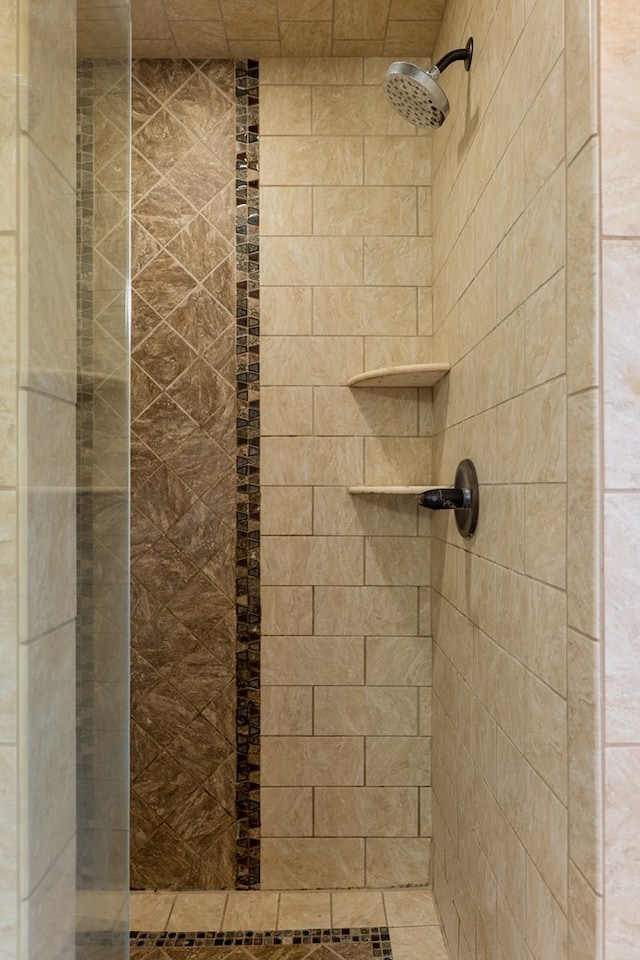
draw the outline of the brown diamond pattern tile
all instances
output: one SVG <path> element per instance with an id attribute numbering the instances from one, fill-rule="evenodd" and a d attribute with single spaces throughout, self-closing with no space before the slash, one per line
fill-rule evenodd
<path id="1" fill-rule="evenodd" d="M 134 290 L 132 293 L 132 317 L 131 343 L 133 350 L 161 321 L 161 317 L 143 300 L 138 295 Z"/>
<path id="2" fill-rule="evenodd" d="M 135 134 L 143 124 L 147 122 L 161 107 L 161 102 L 145 87 L 133 75 L 131 86 L 131 113 L 132 129 Z"/>
<path id="3" fill-rule="evenodd" d="M 204 144 L 198 143 L 174 165 L 168 175 L 169 180 L 183 195 L 187 196 L 192 204 L 199 210 L 226 185 L 229 179 L 229 170 Z"/>
<path id="4" fill-rule="evenodd" d="M 131 775 L 133 780 L 162 752 L 162 748 L 153 738 L 153 736 L 148 733 L 132 720 L 130 733 L 131 755 Z"/>
<path id="5" fill-rule="evenodd" d="M 161 250 L 161 246 L 155 239 L 142 225 L 139 221 L 133 217 L 131 227 L 131 272 L 133 278 L 159 254 Z"/>
<path id="6" fill-rule="evenodd" d="M 218 625 L 229 612 L 229 600 L 204 574 L 197 574 L 171 598 L 167 605 L 171 612 L 206 646 L 215 650 Z"/>
<path id="7" fill-rule="evenodd" d="M 137 199 L 141 198 L 154 186 L 161 180 L 161 174 L 136 150 L 132 148 L 131 157 L 131 174 L 132 196 Z"/>
<path id="8" fill-rule="evenodd" d="M 137 634 L 135 638 L 135 647 L 154 667 L 161 676 L 165 676 L 173 670 L 183 657 L 194 651 L 200 644 L 195 638 L 168 610 L 163 610 L 153 621 L 145 625 Z"/>
<path id="9" fill-rule="evenodd" d="M 135 206 L 133 212 L 135 219 L 162 245 L 168 243 L 194 216 L 194 207 L 163 177 Z"/>
<path id="10" fill-rule="evenodd" d="M 235 62 L 231 60 L 224 60 L 210 59 L 198 63 L 199 70 L 214 84 L 220 89 L 231 102 L 234 102 L 236 81 L 235 78 Z"/>
<path id="11" fill-rule="evenodd" d="M 158 683 L 160 683 L 161 678 L 145 658 L 138 654 L 134 648 L 131 654 L 131 661 L 130 676 L 131 688 L 130 699 L 133 706 L 139 703 L 145 696 L 149 694 Z"/>
<path id="12" fill-rule="evenodd" d="M 236 376 L 236 333 L 235 324 L 230 324 L 211 345 L 204 354 L 206 360 L 231 383 L 235 384 Z"/>
<path id="13" fill-rule="evenodd" d="M 131 439 L 131 485 L 133 491 L 159 467 L 161 461 L 158 457 L 139 436 L 133 433 Z"/>
<path id="14" fill-rule="evenodd" d="M 162 680 L 148 694 L 143 700 L 133 706 L 132 717 L 145 733 L 163 748 L 167 747 L 180 732 L 194 719 L 197 714 L 196 708 L 180 695 L 175 686 L 170 685 L 166 680 Z"/>
<path id="15" fill-rule="evenodd" d="M 146 443 L 160 459 L 165 459 L 182 443 L 187 440 L 197 427 L 196 423 L 164 392 L 160 397 L 149 406 L 140 417 L 134 421 L 134 430 L 137 435 L 144 438 Z"/>
<path id="16" fill-rule="evenodd" d="M 194 837 L 185 845 L 194 849 L 199 855 L 198 865 L 202 888 L 207 889 L 234 889 L 236 881 L 236 826 L 234 822 L 228 829 L 220 833 L 213 839 L 206 837 L 201 841 Z"/>
<path id="17" fill-rule="evenodd" d="M 168 387 L 189 365 L 195 359 L 195 351 L 175 331 L 173 327 L 166 322 L 161 322 L 146 339 L 135 348 L 133 355 L 134 359 L 147 374 L 162 388 Z"/>
<path id="18" fill-rule="evenodd" d="M 175 90 L 190 78 L 194 71 L 194 67 L 189 60 L 183 59 L 170 60 L 166 59 L 135 59 L 132 63 L 132 74 L 136 82 L 142 84 L 163 102 L 173 94 Z"/>
<path id="19" fill-rule="evenodd" d="M 203 141 L 219 160 L 231 171 L 235 170 L 236 156 L 235 133 L 236 122 L 235 111 L 231 110 L 211 124 L 203 137 Z"/>
<path id="20" fill-rule="evenodd" d="M 232 253 L 232 245 L 202 216 L 198 216 L 171 241 L 167 248 L 180 264 L 198 280 L 202 280 L 225 259 Z"/>
<path id="21" fill-rule="evenodd" d="M 142 553 L 149 549 L 161 536 L 161 532 L 150 519 L 142 514 L 139 510 L 132 508 L 131 513 L 131 553 L 133 560 L 133 567 L 135 573 L 135 558 Z"/>
<path id="22" fill-rule="evenodd" d="M 199 644 L 197 648 L 181 660 L 168 675 L 170 682 L 179 691 L 183 698 L 200 711 L 226 687 L 233 677 L 228 666 L 219 663 L 211 649 Z"/>
<path id="23" fill-rule="evenodd" d="M 132 875 L 139 878 L 142 886 L 148 889 L 178 890 L 205 889 L 200 880 L 199 858 L 164 822 L 136 851 L 136 856 L 132 866 Z"/>
<path id="24" fill-rule="evenodd" d="M 222 450 L 218 443 L 211 438 L 204 430 L 197 428 L 185 443 L 168 458 L 167 462 L 170 467 L 198 496 L 202 496 L 222 476 L 228 476 L 230 471 L 234 471 L 235 463 L 235 450 L 232 454 Z"/>
<path id="25" fill-rule="evenodd" d="M 139 488 L 133 498 L 133 504 L 140 512 L 150 519 L 161 532 L 165 533 L 188 512 L 197 499 L 195 495 L 164 462 L 157 471 L 143 484 Z"/>
<path id="26" fill-rule="evenodd" d="M 226 184 L 203 208 L 201 213 L 225 236 L 232 242 L 235 242 L 236 193 L 234 183 Z"/>
<path id="27" fill-rule="evenodd" d="M 206 788 L 216 800 L 218 804 L 230 814 L 235 815 L 236 811 L 236 780 L 237 776 L 235 746 L 233 751 L 210 776 L 205 783 Z M 235 716 L 235 697 L 233 702 L 228 704 L 231 716 Z"/>
<path id="28" fill-rule="evenodd" d="M 140 415 L 162 392 L 161 387 L 145 373 L 137 363 L 131 362 L 131 414 L 134 419 Z"/>
<path id="29" fill-rule="evenodd" d="M 220 335 L 232 322 L 233 318 L 226 308 L 207 291 L 199 285 L 191 295 L 170 314 L 166 321 L 199 353 L 203 353 Z"/>
<path id="30" fill-rule="evenodd" d="M 234 450 L 236 442 L 236 420 L 237 406 L 235 396 L 232 396 L 229 400 L 218 409 L 210 420 L 205 423 L 204 428 L 208 431 L 210 435 L 217 437 L 221 445 L 224 444 L 224 448 L 230 452 Z"/>
<path id="31" fill-rule="evenodd" d="M 152 548 L 137 557 L 134 573 L 135 577 L 152 596 L 156 597 L 159 602 L 165 605 L 170 601 L 171 597 L 187 584 L 196 571 L 196 566 L 169 541 L 163 537 L 154 544 Z"/>
<path id="32" fill-rule="evenodd" d="M 161 824 L 161 820 L 141 798 L 132 793 L 130 800 L 130 841 L 133 861 L 135 859 L 135 852 Z M 132 728 L 132 759 L 135 758 L 137 739 Z"/>
<path id="33" fill-rule="evenodd" d="M 230 757 L 233 761 L 233 770 L 232 779 L 235 784 L 235 744 L 228 742 L 205 717 L 199 715 L 180 734 L 170 745 L 167 752 L 199 783 L 204 783 Z"/>
<path id="34" fill-rule="evenodd" d="M 207 792 L 203 785 L 189 796 L 189 805 L 177 810 L 175 815 L 172 819 L 172 826 L 175 830 L 189 845 L 193 849 L 202 856 L 206 854 L 219 836 L 235 828 L 235 823 L 226 811 L 222 810 L 215 802 L 214 798 Z"/>
<path id="35" fill-rule="evenodd" d="M 138 275 L 136 281 L 136 290 L 145 301 L 158 313 L 164 318 L 170 314 L 189 294 L 194 288 L 196 284 L 195 280 L 168 253 L 161 253 L 144 268 Z"/>
<path id="36" fill-rule="evenodd" d="M 137 631 L 147 623 L 151 621 L 161 606 L 158 600 L 151 594 L 146 589 L 134 576 L 131 581 L 131 622 L 132 638 L 137 632 Z"/>
<path id="37" fill-rule="evenodd" d="M 203 359 L 198 359 L 189 366 L 168 389 L 168 394 L 201 426 L 212 417 L 216 410 L 231 398 L 235 393 L 235 387 L 223 378 Z"/>
<path id="38" fill-rule="evenodd" d="M 202 140 L 217 119 L 227 113 L 232 114 L 235 124 L 235 109 L 227 97 L 200 72 L 195 72 L 166 103 L 167 109 Z M 235 142 L 232 136 L 231 143 Z"/>
<path id="39" fill-rule="evenodd" d="M 227 304 L 232 304 L 235 311 L 236 297 L 236 275 L 234 258 L 230 257 L 225 260 L 217 267 L 211 273 L 204 283 L 205 287 L 221 302 Z"/>
<path id="40" fill-rule="evenodd" d="M 133 785 L 134 792 L 149 805 L 154 812 L 164 819 L 173 812 L 182 806 L 197 786 L 192 778 L 171 758 L 167 754 L 163 754 L 151 763 L 139 776 Z"/>
<path id="41" fill-rule="evenodd" d="M 233 517 L 236 499 L 237 482 L 235 468 L 231 469 L 216 476 L 215 480 L 203 494 L 204 501 L 219 518 L 226 518 Z"/>
<path id="42" fill-rule="evenodd" d="M 195 139 L 176 118 L 164 106 L 147 123 L 136 132 L 133 142 L 136 149 L 158 170 L 167 171 L 175 164 L 179 162 L 186 152 L 193 146 Z"/>

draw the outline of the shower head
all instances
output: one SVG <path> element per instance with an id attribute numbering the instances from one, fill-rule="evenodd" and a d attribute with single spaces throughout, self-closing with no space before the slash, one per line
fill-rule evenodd
<path id="1" fill-rule="evenodd" d="M 434 128 L 441 126 L 449 112 L 449 101 L 437 81 L 441 73 L 453 62 L 463 59 L 467 72 L 470 68 L 473 52 L 473 41 L 471 37 L 465 47 L 452 51 L 439 60 L 434 66 L 427 70 L 406 62 L 395 62 L 387 70 L 384 87 L 386 95 L 392 106 L 409 122 L 418 126 Z"/>

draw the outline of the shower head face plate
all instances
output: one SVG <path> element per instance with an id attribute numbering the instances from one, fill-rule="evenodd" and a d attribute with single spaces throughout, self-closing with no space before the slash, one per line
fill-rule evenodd
<path id="1" fill-rule="evenodd" d="M 421 127 L 436 128 L 441 126 L 449 112 L 449 103 L 447 97 L 433 77 L 426 71 L 412 64 L 404 62 L 396 62 L 389 67 L 386 73 L 384 87 L 386 96 L 392 105 L 408 122 Z"/>

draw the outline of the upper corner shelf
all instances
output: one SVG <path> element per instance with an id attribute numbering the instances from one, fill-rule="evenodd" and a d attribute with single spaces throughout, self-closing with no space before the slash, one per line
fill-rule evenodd
<path id="1" fill-rule="evenodd" d="M 426 363 L 397 366 L 392 366 L 369 371 L 353 376 L 347 381 L 347 385 L 351 387 L 359 386 L 364 387 L 431 387 L 450 371 L 450 363 Z"/>

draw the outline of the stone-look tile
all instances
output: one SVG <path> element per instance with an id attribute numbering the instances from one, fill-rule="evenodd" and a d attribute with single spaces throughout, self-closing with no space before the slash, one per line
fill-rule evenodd
<path id="1" fill-rule="evenodd" d="M 431 775 L 431 741 L 429 737 L 394 737 L 367 737 L 366 746 L 366 781 L 368 786 L 380 785 L 387 787 L 398 785 L 407 786 L 423 786 L 430 783 Z"/>
<path id="2" fill-rule="evenodd" d="M 438 915 L 432 890 L 408 890 L 406 891 L 384 891 L 384 901 L 387 914 L 387 922 L 390 928 L 433 925 L 439 924 Z"/>
<path id="3" fill-rule="evenodd" d="M 313 591 L 311 587 L 263 587 L 261 592 L 262 604 L 262 630 L 264 636 L 273 635 L 310 635 L 313 631 Z"/>
<path id="4" fill-rule="evenodd" d="M 261 292 L 261 329 L 264 335 L 307 335 L 311 333 L 312 327 L 312 291 L 310 287 L 297 287 L 286 286 L 263 288 Z"/>
<path id="5" fill-rule="evenodd" d="M 318 84 L 334 84 L 343 85 L 360 84 L 362 80 L 362 61 L 351 58 L 300 58 L 290 57 L 271 59 L 261 67 L 261 85 Z"/>
<path id="6" fill-rule="evenodd" d="M 618 236 L 638 236 L 640 232 L 640 210 L 637 199 L 638 177 L 632 158 L 638 147 L 638 139 L 632 119 L 633 102 L 630 91 L 638 80 L 637 41 L 640 34 L 640 20 L 635 9 L 628 18 L 617 3 L 613 8 L 601 12 L 601 79 L 600 94 L 602 106 L 601 115 L 603 179 L 602 183 L 603 225 L 604 234 Z"/>
<path id="7" fill-rule="evenodd" d="M 329 238 L 325 237 L 309 237 L 302 245 L 297 238 L 281 237 L 264 237 L 261 246 L 261 281 L 265 286 L 300 285 L 354 285 L 363 280 L 363 251 L 362 240 L 356 237 Z"/>
<path id="8" fill-rule="evenodd" d="M 399 685 L 406 685 L 408 677 L 416 684 L 427 686 L 431 684 L 431 639 L 427 637 L 376 637 L 367 637 L 366 644 L 366 681 L 368 685 L 380 685 L 384 686 Z"/>
<path id="9" fill-rule="evenodd" d="M 313 306 L 313 329 L 316 336 L 343 336 L 352 335 L 404 337 L 416 334 L 416 302 L 415 291 L 410 288 L 388 287 L 329 287 L 314 289 Z"/>
<path id="10" fill-rule="evenodd" d="M 407 396 L 407 389 L 350 389 L 346 387 L 320 387 L 314 389 L 314 432 L 316 436 L 364 436 L 368 435 L 385 436 L 414 436 L 417 432 L 417 409 L 413 398 Z M 354 368 L 359 370 L 362 365 L 361 359 Z"/>
<path id="11" fill-rule="evenodd" d="M 554 791 L 561 801 L 567 803 L 567 701 L 557 694 L 527 671 L 525 675 L 525 714 L 524 753 L 526 758 Z"/>
<path id="12" fill-rule="evenodd" d="M 292 385 L 344 385 L 349 378 L 361 370 L 363 359 L 362 339 L 358 337 L 278 337 L 263 337 L 261 344 L 261 381 L 267 386 L 283 384 Z"/>
<path id="13" fill-rule="evenodd" d="M 317 537 L 266 537 L 262 542 L 262 559 L 261 566 L 262 582 L 266 585 L 336 585 L 361 584 L 363 579 L 363 545 L 360 539 L 347 537 L 325 538 Z"/>
<path id="14" fill-rule="evenodd" d="M 638 240 L 606 239 L 603 248 L 603 312 L 606 335 L 604 342 L 604 395 L 605 473 L 608 486 L 614 488 L 637 488 L 640 484 L 640 476 L 636 466 L 637 444 L 634 426 L 638 408 L 633 376 L 633 358 L 638 355 L 637 335 L 632 323 L 633 305 L 640 282 L 637 260 L 640 244 Z"/>
<path id="15" fill-rule="evenodd" d="M 602 897 L 596 895 L 574 864 L 570 860 L 569 869 L 569 901 L 568 924 L 568 960 L 578 960 L 584 956 L 592 957 L 596 960 L 602 960 L 603 954 L 602 933 L 603 921 L 602 923 L 603 906 Z"/>
<path id="16" fill-rule="evenodd" d="M 605 956 L 610 955 L 630 960 L 636 948 L 638 932 L 637 913 L 634 908 L 638 895 L 638 875 L 633 865 L 638 860 L 638 842 L 635 799 L 638 791 L 638 748 L 633 746 L 608 747 L 606 752 L 605 797 L 605 826 L 607 841 L 604 869 L 605 875 L 605 893 L 607 908 L 604 923 Z"/>
<path id="17" fill-rule="evenodd" d="M 498 764 L 502 774 L 497 786 L 497 799 L 540 872 L 545 882 L 562 908 L 566 911 L 567 899 L 567 864 L 565 854 L 568 842 L 567 813 L 566 807 L 558 800 L 522 756 L 499 731 L 498 733 Z"/>
<path id="18" fill-rule="evenodd" d="M 17 493 L 13 489 L 0 492 L 0 511 L 2 518 L 0 529 L 0 619 L 3 639 L 0 650 L 0 735 L 5 742 L 11 743 L 16 737 L 18 672 L 17 652 L 15 640 L 17 629 L 17 606 L 18 602 L 17 581 Z"/>
<path id="19" fill-rule="evenodd" d="M 525 167 L 524 136 L 522 132 L 516 135 L 503 156 L 477 205 L 474 218 L 475 226 L 475 260 L 477 269 L 483 265 L 523 211 L 525 204 Z"/>
<path id="20" fill-rule="evenodd" d="M 310 736 L 313 731 L 312 704 L 312 691 L 310 687 L 288 686 L 268 686 L 263 682 L 261 688 L 261 735 L 268 736 L 288 735 L 293 736 Z"/>
<path id="21" fill-rule="evenodd" d="M 527 861 L 527 899 L 526 940 L 535 958 L 548 956 L 562 957 L 567 955 L 567 918 L 554 899 L 539 873 L 530 861 Z"/>
<path id="22" fill-rule="evenodd" d="M 629 521 L 640 499 L 640 493 L 606 493 L 604 500 L 604 588 L 607 601 L 605 613 L 605 629 L 607 640 L 605 647 L 605 718 L 607 742 L 636 742 L 639 733 L 638 710 L 637 670 L 633 651 L 637 608 L 635 592 L 629 585 L 636 567 L 640 540 L 638 524 Z"/>
<path id="23" fill-rule="evenodd" d="M 261 834 L 262 838 L 271 837 L 298 837 L 311 836 L 313 832 L 313 792 L 311 787 L 261 787 Z"/>
<path id="24" fill-rule="evenodd" d="M 320 635 L 342 635 L 353 636 L 359 631 L 374 636 L 389 636 L 394 630 L 398 636 L 418 636 L 416 603 L 417 599 L 416 587 L 315 587 L 314 594 L 314 606 L 315 628 Z"/>
<path id="25" fill-rule="evenodd" d="M 306 135 L 311 134 L 311 89 L 307 86 L 272 86 L 264 85 L 260 98 L 260 130 L 262 136 L 283 136 Z"/>
<path id="26" fill-rule="evenodd" d="M 571 814 L 569 822 L 569 839 L 571 858 L 586 879 L 597 893 L 601 893 L 602 851 L 602 799 L 600 795 L 602 768 L 602 736 L 600 728 L 601 705 L 600 700 L 600 645 L 570 630 L 568 646 L 568 669 L 569 803 Z"/>
<path id="27" fill-rule="evenodd" d="M 566 273 L 567 293 L 567 365 L 568 389 L 572 393 L 598 384 L 600 376 L 599 310 L 601 275 L 600 251 L 598 237 L 600 230 L 600 202 L 598 140 L 590 140 L 567 169 L 567 269 Z"/>
<path id="28" fill-rule="evenodd" d="M 314 927 L 331 928 L 331 894 L 327 892 L 317 893 L 282 893 L 280 897 L 278 917 L 278 929 L 296 929 Z"/>
<path id="29" fill-rule="evenodd" d="M 413 585 L 420 586 L 429 584 L 430 566 L 430 558 L 429 541 L 422 537 L 369 537 L 365 543 L 365 583 L 372 585 Z"/>
<path id="30" fill-rule="evenodd" d="M 366 285 L 430 286 L 432 278 L 431 262 L 432 258 L 432 241 L 430 237 L 410 236 L 396 237 L 370 236 L 364 238 L 364 281 Z"/>
<path id="31" fill-rule="evenodd" d="M 498 316 L 504 317 L 523 301 L 545 281 L 563 267 L 565 262 L 565 240 L 566 206 L 564 169 L 559 168 L 550 178 L 525 210 L 523 215 L 515 224 L 499 248 L 498 257 L 499 284 L 498 289 Z M 518 265 L 528 263 L 527 270 L 522 270 Z"/>
<path id="32" fill-rule="evenodd" d="M 364 183 L 371 185 L 415 185 L 431 183 L 431 142 L 428 138 L 405 136 L 368 136 L 364 142 Z"/>
<path id="33" fill-rule="evenodd" d="M 362 887 L 364 883 L 364 840 L 351 838 L 295 838 L 269 839 L 265 838 L 262 845 L 261 880 L 263 890 L 305 890 Z"/>
<path id="34" fill-rule="evenodd" d="M 132 930 L 167 930 L 169 917 L 175 902 L 176 893 L 158 892 L 135 892 L 130 895 L 130 926 Z"/>
<path id="35" fill-rule="evenodd" d="M 366 838 L 366 868 L 367 886 L 385 888 L 398 886 L 403 883 L 413 886 L 423 886 L 427 884 L 430 876 L 430 850 L 431 840 L 427 838 Z"/>
<path id="36" fill-rule="evenodd" d="M 565 55 L 567 64 L 571 64 L 571 68 L 566 70 L 566 115 L 567 159 L 572 160 L 586 142 L 598 129 L 597 85 L 598 81 L 599 63 L 597 48 L 599 40 L 597 27 L 598 21 L 597 8 L 593 0 L 585 4 L 579 0 L 571 0 L 566 4 L 565 19 Z"/>
<path id="37" fill-rule="evenodd" d="M 228 895 L 223 921 L 224 929 L 233 930 L 243 930 L 247 929 L 262 930 L 272 930 L 276 929 L 278 906 L 278 897 L 276 893 L 252 892 L 234 892 Z"/>
<path id="38" fill-rule="evenodd" d="M 364 480 L 367 485 L 422 485 L 428 486 L 433 482 L 430 476 L 431 442 L 428 438 L 389 437 L 381 438 L 366 437 L 365 441 L 364 460 Z"/>
<path id="39" fill-rule="evenodd" d="M 477 629 L 474 638 L 474 686 L 480 700 L 515 744 L 522 748 L 523 744 L 525 716 L 524 700 L 525 686 L 525 672 L 521 664 L 506 652 L 488 636 Z"/>
<path id="40" fill-rule="evenodd" d="M 179 932 L 195 930 L 222 930 L 222 920 L 228 894 L 217 892 L 191 892 L 176 894 L 172 909 L 166 926 L 162 927 L 143 927 L 139 929 L 159 929 Z"/>
<path id="41" fill-rule="evenodd" d="M 536 577 L 561 588 L 565 587 L 566 571 L 566 522 L 567 512 L 565 487 L 561 484 L 526 484 L 525 489 L 525 571 L 528 575 Z"/>
<path id="42" fill-rule="evenodd" d="M 527 200 L 531 199 L 538 191 L 563 158 L 565 150 L 565 67 L 564 58 L 560 58 L 546 80 L 526 116 L 524 126 L 525 166 L 525 189 Z"/>
<path id="43" fill-rule="evenodd" d="M 261 490 L 261 531 L 264 536 L 277 535 L 308 535 L 312 533 L 313 517 L 313 490 L 309 487 L 273 487 L 263 486 Z"/>
<path id="44" fill-rule="evenodd" d="M 388 109 L 388 105 L 380 98 L 379 91 L 367 86 L 341 86 L 319 85 L 313 88 L 312 97 L 313 133 L 317 135 L 349 137 L 359 137 L 387 135 L 402 136 L 407 135 L 406 121 L 392 110 Z"/>
<path id="45" fill-rule="evenodd" d="M 385 495 L 372 495 L 365 497 L 350 494 L 344 487 L 314 486 L 313 491 L 313 513 L 314 533 L 318 535 L 345 535 L 349 536 L 374 534 L 379 535 L 415 535 L 417 526 L 417 505 L 408 498 L 398 498 Z"/>
<path id="46" fill-rule="evenodd" d="M 395 960 L 448 960 L 449 955 L 439 927 L 435 926 L 417 927 L 411 926 L 393 927 L 392 934 L 392 947 Z"/>
<path id="47" fill-rule="evenodd" d="M 363 482 L 363 457 L 362 440 L 358 438 L 329 437 L 299 438 L 280 437 L 276 439 L 266 437 L 262 442 L 261 482 L 271 485 L 356 485 Z"/>
<path id="48" fill-rule="evenodd" d="M 274 387 L 262 386 L 260 393 L 260 410 L 261 436 L 301 436 L 313 434 L 313 392 L 310 386 L 280 386 Z"/>
<path id="49" fill-rule="evenodd" d="M 415 688 L 386 687 L 316 687 L 314 701 L 314 730 L 317 735 L 334 736 L 364 736 L 368 735 L 399 736 L 417 734 L 417 692 Z"/>
<path id="50" fill-rule="evenodd" d="M 567 515 L 571 519 L 567 529 L 567 561 L 568 621 L 571 626 L 593 637 L 600 636 L 601 584 L 601 532 L 600 459 L 597 452 L 600 442 L 599 391 L 591 390 L 569 398 L 567 406 L 567 458 L 568 462 Z"/>
<path id="51" fill-rule="evenodd" d="M 264 737 L 262 743 L 262 781 L 265 786 L 300 786 L 323 785 L 362 786 L 364 774 L 364 750 L 362 737 L 350 737 L 313 735 L 309 737 Z"/>
<path id="52" fill-rule="evenodd" d="M 260 228 L 262 236 L 296 235 L 301 236 L 311 235 L 313 231 L 312 204 L 312 191 L 310 187 L 304 186 L 291 187 L 280 186 L 276 187 L 262 187 L 260 195 Z"/>
<path id="53" fill-rule="evenodd" d="M 524 303 L 525 365 L 525 386 L 529 387 L 549 380 L 564 373 L 566 366 L 565 271 L 562 270 L 541 287 Z"/>
<path id="54" fill-rule="evenodd" d="M 159 813 L 166 823 L 133 848 L 132 869 L 136 885 L 200 888 L 233 886 L 236 882 L 235 841 L 226 807 L 233 810 L 236 770 L 229 762 L 236 707 L 232 690 L 235 632 L 231 627 L 235 604 L 235 532 L 230 520 L 235 510 L 235 366 L 235 297 L 229 259 L 235 236 L 235 204 L 229 203 L 229 191 L 234 189 L 233 68 L 230 64 L 203 73 L 191 62 L 135 61 L 134 73 L 142 106 L 153 115 L 135 134 L 140 182 L 134 179 L 135 217 L 147 253 L 134 280 L 135 306 L 133 318 L 136 363 L 149 379 L 135 423 L 135 435 L 149 462 L 135 488 L 136 510 L 147 521 L 147 549 L 137 553 L 133 567 L 134 587 L 144 586 L 157 604 L 169 609 L 133 637 L 139 672 L 135 711 L 142 730 L 152 726 L 155 737 L 135 741 L 146 760 L 133 756 L 134 794 L 146 802 L 145 817 L 150 821 Z M 152 663 L 168 677 L 165 646 L 170 639 L 174 655 L 170 681 L 160 679 Z M 167 782 L 159 773 L 168 764 Z M 187 793 L 191 815 L 185 820 Z M 199 755 L 191 748 L 197 737 Z"/>
<path id="55" fill-rule="evenodd" d="M 417 790 L 407 787 L 319 787 L 314 790 L 314 831 L 316 836 L 334 837 L 338 836 L 397 837 L 415 836 L 418 831 L 418 799 Z"/>
<path id="56" fill-rule="evenodd" d="M 382 367 L 409 364 L 417 362 L 429 362 L 432 358 L 432 348 L 431 337 L 405 337 L 375 336 L 371 335 L 366 337 L 364 344 L 365 369 L 370 370 Z"/>
<path id="57" fill-rule="evenodd" d="M 322 136 L 291 136 L 286 138 L 274 137 L 265 138 L 261 145 L 261 184 L 265 186 L 328 185 L 360 185 L 363 181 L 363 143 L 361 138 L 353 135 L 354 131 L 350 130 L 349 135 L 332 137 Z"/>
<path id="58" fill-rule="evenodd" d="M 313 234 L 318 235 L 347 236 L 392 236 L 405 237 L 415 234 L 417 213 L 415 186 L 365 186 L 357 187 L 319 186 L 313 188 Z"/>
<path id="59" fill-rule="evenodd" d="M 377 891 L 346 891 L 331 893 L 332 914 L 334 926 L 341 927 L 380 925 L 384 925 L 386 921 L 385 910 L 382 893 Z"/>
<path id="60" fill-rule="evenodd" d="M 261 656 L 261 678 L 265 685 L 338 685 L 342 684 L 353 685 L 363 682 L 364 664 L 364 643 L 361 637 L 324 637 L 316 634 L 312 637 L 299 636 L 263 637 Z"/>

